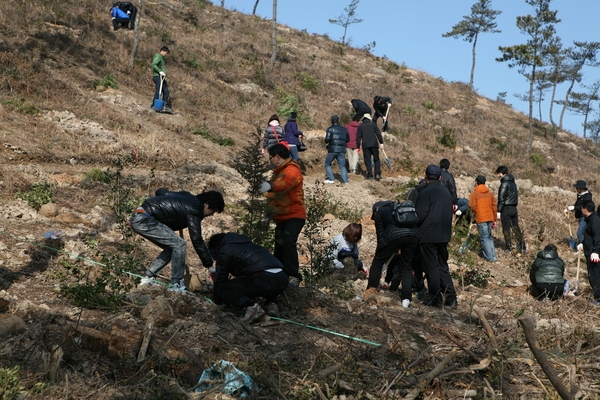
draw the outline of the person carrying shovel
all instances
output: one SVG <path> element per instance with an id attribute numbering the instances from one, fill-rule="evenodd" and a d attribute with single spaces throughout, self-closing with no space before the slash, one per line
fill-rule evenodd
<path id="1" fill-rule="evenodd" d="M 375 96 L 373 106 L 374 113 L 373 118 L 373 123 L 376 124 L 379 117 L 383 118 L 382 132 L 386 132 L 389 128 L 387 120 L 388 118 L 389 108 L 392 104 L 392 101 L 390 97 Z"/>
<path id="2" fill-rule="evenodd" d="M 582 244 L 586 226 L 585 218 L 582 213 L 582 206 L 584 202 L 593 200 L 592 193 L 588 190 L 587 186 L 586 181 L 582 180 L 577 180 L 574 186 L 577 192 L 577 198 L 575 204 L 570 206 L 566 206 L 563 212 L 567 215 L 572 211 L 574 211 L 574 216 L 578 221 L 577 238 L 577 242 L 572 247 L 581 242 Z"/>
<path id="3" fill-rule="evenodd" d="M 153 101 L 152 107 L 156 112 L 172 113 L 171 105 L 169 99 L 170 93 L 166 78 L 165 58 L 170 52 L 169 47 L 163 46 L 157 54 L 153 58 L 152 63 L 153 81 L 155 85 L 155 89 L 154 100 L 162 100 L 163 107 L 159 108 L 155 107 L 156 101 Z"/>

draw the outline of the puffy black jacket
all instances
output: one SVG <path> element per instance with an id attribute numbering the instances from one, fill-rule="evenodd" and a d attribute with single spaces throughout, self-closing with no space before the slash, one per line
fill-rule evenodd
<path id="1" fill-rule="evenodd" d="M 507 174 L 501 178 L 501 184 L 499 188 L 497 206 L 498 204 L 498 212 L 502 212 L 504 206 L 518 206 L 518 191 L 513 175 Z"/>
<path id="2" fill-rule="evenodd" d="M 164 195 L 159 196 L 146 199 L 142 206 L 152 217 L 175 231 L 187 228 L 189 233 L 190 239 L 197 254 L 205 267 L 209 267 L 213 265 L 213 260 L 202 238 L 201 226 L 201 222 L 204 216 L 204 204 L 194 195 L 186 191 L 179 192 L 168 192 Z"/>
<path id="3" fill-rule="evenodd" d="M 532 264 L 530 272 L 530 280 L 533 285 L 538 283 L 553 284 L 564 284 L 564 261 L 560 258 L 555 250 L 542 250 L 537 255 L 537 257 Z"/>
<path id="4" fill-rule="evenodd" d="M 586 217 L 585 220 L 587 225 L 585 230 L 583 243 L 584 249 L 584 254 L 588 257 L 593 253 L 600 254 L 600 216 L 595 212 Z"/>
<path id="5" fill-rule="evenodd" d="M 418 237 L 418 231 L 416 227 L 410 228 L 405 228 L 397 227 L 394 223 L 392 209 L 393 201 L 385 201 L 381 202 L 377 202 L 373 207 L 373 211 L 372 218 L 375 224 L 377 239 L 377 251 L 384 247 L 389 243 L 394 240 L 401 237 L 410 236 Z"/>
<path id="6" fill-rule="evenodd" d="M 583 217 L 583 215 L 581 211 L 583 203 L 587 201 L 592 201 L 592 193 L 588 191 L 585 192 L 581 194 L 578 194 L 578 196 L 575 205 L 574 203 L 575 218 L 579 219 L 579 218 Z"/>
<path id="7" fill-rule="evenodd" d="M 453 204 L 457 205 L 457 196 L 456 185 L 455 180 L 452 174 L 448 172 L 446 168 L 441 168 L 441 178 L 442 186 L 446 187 L 452 196 Z"/>
<path id="8" fill-rule="evenodd" d="M 420 190 L 416 202 L 415 207 L 419 220 L 419 239 L 421 243 L 447 243 L 451 240 L 452 218 L 453 214 L 452 199 L 450 194 L 446 188 L 442 186 L 441 181 L 435 180 L 427 183 L 424 188 Z"/>
<path id="9" fill-rule="evenodd" d="M 252 242 L 248 236 L 235 233 L 227 233 L 223 239 L 217 254 L 216 261 L 215 290 L 220 283 L 227 281 L 229 274 L 237 277 L 242 276 L 248 276 L 265 270 L 278 268 L 283 269 L 282 263 L 265 248 Z"/>
<path id="10" fill-rule="evenodd" d="M 328 153 L 345 153 L 346 149 L 346 143 L 349 142 L 349 134 L 346 128 L 339 124 L 335 123 L 326 130 L 325 142 L 328 146 Z"/>
<path id="11" fill-rule="evenodd" d="M 369 148 L 378 147 L 378 145 L 383 143 L 383 138 L 381 132 L 376 124 L 372 123 L 370 120 L 365 118 L 359 127 L 357 131 L 357 148 L 361 148 L 361 142 L 362 144 L 362 148 Z"/>
<path id="12" fill-rule="evenodd" d="M 373 103 L 374 115 L 374 119 L 378 119 L 380 117 L 385 117 L 388 108 L 388 104 L 391 106 L 392 102 L 390 97 L 380 97 L 380 101 L 379 103 L 375 102 Z"/>

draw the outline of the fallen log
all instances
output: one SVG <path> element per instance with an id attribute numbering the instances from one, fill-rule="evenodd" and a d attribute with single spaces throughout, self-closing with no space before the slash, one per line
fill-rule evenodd
<path id="1" fill-rule="evenodd" d="M 458 354 L 458 350 L 453 349 L 441 362 L 422 379 L 418 382 L 417 387 L 411 390 L 403 399 L 409 400 L 413 400 L 417 398 L 421 392 L 426 386 L 430 384 L 433 379 L 443 372 L 444 369 L 454 358 Z"/>

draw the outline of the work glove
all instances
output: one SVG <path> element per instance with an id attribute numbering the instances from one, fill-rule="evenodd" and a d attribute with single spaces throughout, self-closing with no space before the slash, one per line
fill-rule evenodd
<path id="1" fill-rule="evenodd" d="M 492 222 L 492 229 L 493 229 L 497 226 L 496 222 Z"/>
<path id="2" fill-rule="evenodd" d="M 566 214 L 570 213 L 568 212 L 574 210 L 574 206 L 568 206 L 562 211 Z"/>
<path id="3" fill-rule="evenodd" d="M 165 76 L 165 72 L 161 71 L 159 73 L 160 76 L 164 77 Z"/>
<path id="4" fill-rule="evenodd" d="M 209 273 L 210 279 L 214 282 L 216 271 L 215 267 L 211 267 L 208 269 Z"/>
<path id="5" fill-rule="evenodd" d="M 266 181 L 262 183 L 259 189 L 260 194 L 261 193 L 265 193 L 271 190 L 272 188 L 272 186 L 270 182 L 266 182 Z"/>
<path id="6" fill-rule="evenodd" d="M 453 206 L 453 213 L 457 211 L 458 207 L 457 205 L 453 204 L 452 208 Z"/>
<path id="7" fill-rule="evenodd" d="M 501 218 L 501 214 L 499 211 L 497 214 L 497 220 L 500 220 Z"/>
<path id="8" fill-rule="evenodd" d="M 357 154 L 360 154 L 360 148 L 357 149 Z"/>
<path id="9" fill-rule="evenodd" d="M 581 243 L 579 243 L 576 248 L 578 248 L 576 249 L 580 252 L 583 251 L 583 244 Z"/>
<path id="10" fill-rule="evenodd" d="M 600 262 L 600 258 L 598 254 L 599 253 L 592 253 L 590 257 L 590 261 L 593 262 Z"/>
<path id="11" fill-rule="evenodd" d="M 456 210 L 455 214 L 457 217 L 462 215 L 462 211 L 460 210 Z"/>
<path id="12" fill-rule="evenodd" d="M 382 142 L 379 146 L 380 149 L 383 149 L 384 146 Z"/>

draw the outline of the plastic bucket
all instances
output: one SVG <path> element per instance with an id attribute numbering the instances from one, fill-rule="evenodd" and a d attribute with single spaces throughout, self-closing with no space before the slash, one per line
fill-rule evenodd
<path id="1" fill-rule="evenodd" d="M 164 105 L 164 100 L 158 99 L 154 99 L 153 105 L 152 108 L 156 111 L 160 111 L 163 109 Z"/>

